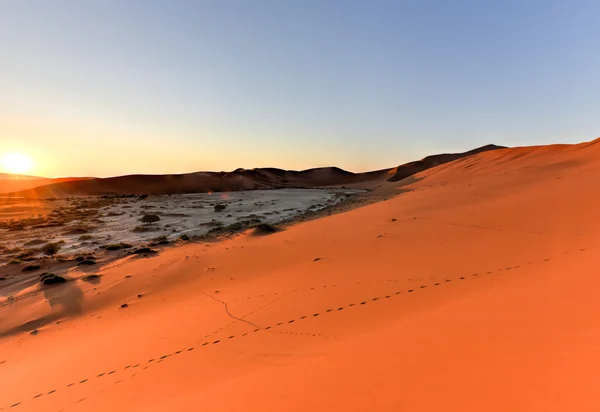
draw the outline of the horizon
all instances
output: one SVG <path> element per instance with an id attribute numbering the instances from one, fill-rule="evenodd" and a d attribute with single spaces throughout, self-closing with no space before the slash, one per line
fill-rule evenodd
<path id="1" fill-rule="evenodd" d="M 334 166 L 354 172 L 389 168 L 433 154 L 461 152 L 490 143 L 506 146 L 585 142 L 599 136 L 595 115 L 600 109 L 600 81 L 592 68 L 597 67 L 600 30 L 595 23 L 600 4 L 586 1 L 565 4 L 536 1 L 483 5 L 475 1 L 443 2 L 366 3 L 324 2 L 281 3 L 273 1 L 219 2 L 107 1 L 93 4 L 67 0 L 55 2 L 30 0 L 0 3 L 0 49 L 6 59 L 0 71 L 0 155 L 10 156 L 0 168 L 42 177 L 107 177 L 134 174 L 170 174 L 268 167 L 295 170 Z"/>
<path id="2" fill-rule="evenodd" d="M 244 167 L 239 167 L 235 169 L 227 170 L 198 170 L 179 173 L 134 173 L 118 175 L 96 176 L 50 176 L 44 176 L 0 171 L 0 175 L 29 178 L 52 179 L 67 179 L 71 178 L 96 179 L 106 179 L 137 175 L 146 176 L 182 175 L 200 173 L 231 173 L 240 170 L 275 169 L 293 172 L 302 172 L 317 169 L 337 168 L 344 171 L 356 174 L 373 172 L 385 170 L 389 170 L 407 163 L 422 160 L 423 158 L 414 159 L 404 163 L 382 168 L 357 171 L 342 168 L 335 165 L 311 167 L 296 169 L 288 169 L 276 166 Z M 488 146 L 496 146 L 500 148 L 511 148 L 505 146 L 497 145 L 493 143 L 489 143 L 484 145 L 473 148 L 467 149 L 461 152 L 435 153 L 430 154 L 424 157 L 447 154 L 455 154 L 462 153 Z"/>

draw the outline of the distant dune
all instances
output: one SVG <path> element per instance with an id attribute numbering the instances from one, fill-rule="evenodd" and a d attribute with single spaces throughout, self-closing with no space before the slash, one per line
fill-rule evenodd
<path id="1" fill-rule="evenodd" d="M 86 179 L 88 178 L 59 178 L 55 179 L 32 176 L 8 174 L 0 173 L 0 193 L 6 193 L 22 191 L 34 188 L 53 184 Z"/>
<path id="2" fill-rule="evenodd" d="M 467 152 L 451 154 L 441 154 L 428 156 L 420 160 L 404 164 L 397 167 L 393 176 L 387 181 L 392 182 L 401 180 L 415 174 L 436 166 L 446 163 L 468 156 L 492 150 L 502 149 L 506 147 L 491 144 L 477 148 Z"/>
<path id="3" fill-rule="evenodd" d="M 202 172 L 174 175 L 132 175 L 101 179 L 73 180 L 60 182 L 52 181 L 41 184 L 33 184 L 26 190 L 0 190 L 11 196 L 34 198 L 43 198 L 77 196 L 144 194 L 168 194 L 218 192 L 265 189 L 294 188 L 344 187 L 363 189 L 370 189 L 386 181 L 396 181 L 438 165 L 470 155 L 500 148 L 494 145 L 489 145 L 463 153 L 435 155 L 391 169 L 386 169 L 363 173 L 354 173 L 335 167 L 316 168 L 300 171 L 293 171 L 274 168 L 239 169 L 230 172 Z"/>

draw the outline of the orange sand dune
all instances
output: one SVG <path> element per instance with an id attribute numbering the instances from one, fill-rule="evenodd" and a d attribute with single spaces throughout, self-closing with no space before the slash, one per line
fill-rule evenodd
<path id="1" fill-rule="evenodd" d="M 77 281 L 1 305 L 0 319 L 0 408 L 9 411 L 309 411 L 597 411 L 600 407 L 597 372 L 600 368 L 599 288 L 600 210 L 600 145 L 597 141 L 585 144 L 504 149 L 481 153 L 427 170 L 405 180 L 381 185 L 377 190 L 401 193 L 392 199 L 322 219 L 303 223 L 267 237 L 245 235 L 218 243 L 189 244 L 146 259 L 127 259 L 104 266 L 100 284 Z M 34 321 L 41 318 L 48 320 L 42 327 Z M 38 334 L 26 333 L 35 326 Z"/>

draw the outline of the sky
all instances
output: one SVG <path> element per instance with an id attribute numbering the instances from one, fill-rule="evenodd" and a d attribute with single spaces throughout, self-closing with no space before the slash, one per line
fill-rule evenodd
<path id="1" fill-rule="evenodd" d="M 0 153 L 23 153 L 36 163 L 29 173 L 44 176 L 111 176 L 135 173 L 179 173 L 208 170 L 216 171 L 269 166 L 294 170 L 333 165 L 356 172 L 391 167 L 435 153 L 464 151 L 489 143 L 512 146 L 588 141 L 600 136 L 600 24 L 600 2 L 595 0 L 409 1 L 263 0 L 165 1 L 139 0 L 0 0 Z"/>

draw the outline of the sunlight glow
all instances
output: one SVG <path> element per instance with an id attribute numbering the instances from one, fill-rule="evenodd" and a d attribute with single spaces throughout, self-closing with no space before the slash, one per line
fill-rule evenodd
<path id="1" fill-rule="evenodd" d="M 29 157 L 23 154 L 19 153 L 5 153 L 0 159 L 0 166 L 5 172 L 13 174 L 21 174 L 25 173 L 31 169 L 34 165 L 33 160 Z"/>

